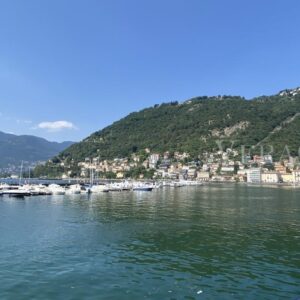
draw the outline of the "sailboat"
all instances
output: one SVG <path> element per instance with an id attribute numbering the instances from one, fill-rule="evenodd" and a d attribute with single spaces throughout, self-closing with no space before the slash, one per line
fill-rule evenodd
<path id="1" fill-rule="evenodd" d="M 9 195 L 11 197 L 19 197 L 23 198 L 25 196 L 30 196 L 31 194 L 31 192 L 30 191 L 26 189 L 21 186 L 22 178 L 23 166 L 23 162 L 22 160 L 20 171 L 19 182 L 19 186 L 17 188 L 4 190 L 2 192 L 3 195 Z"/>

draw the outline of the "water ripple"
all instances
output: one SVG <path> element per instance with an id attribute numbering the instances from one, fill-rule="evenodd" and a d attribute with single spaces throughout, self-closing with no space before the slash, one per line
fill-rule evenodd
<path id="1" fill-rule="evenodd" d="M 300 190 L 264 188 L 234 185 L 211 185 L 179 189 L 165 189 L 147 193 L 115 193 L 89 196 L 85 195 L 58 197 L 34 197 L 24 201 L 1 198 L 0 205 L 0 299 L 100 299 L 185 299 L 297 299 L 300 295 L 299 287 L 300 279 Z"/>

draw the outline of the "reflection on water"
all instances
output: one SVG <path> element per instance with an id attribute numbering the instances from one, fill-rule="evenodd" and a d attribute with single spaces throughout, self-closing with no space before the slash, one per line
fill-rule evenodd
<path id="1" fill-rule="evenodd" d="M 18 200 L 4 197 L 0 199 L 0 299 L 50 299 L 54 298 L 71 299 L 222 299 L 294 299 L 300 296 L 299 284 L 300 280 L 300 191 L 292 189 L 249 187 L 241 185 L 210 185 L 206 186 L 156 190 L 150 193 L 145 192 L 135 193 L 129 192 L 94 195 L 54 196 L 37 197 Z"/>

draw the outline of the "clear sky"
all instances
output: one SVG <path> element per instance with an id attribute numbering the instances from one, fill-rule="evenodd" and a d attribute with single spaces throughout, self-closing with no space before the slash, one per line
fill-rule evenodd
<path id="1" fill-rule="evenodd" d="M 17 134 L 33 134 L 52 140 L 80 140 L 91 133 L 108 125 L 131 112 L 159 103 L 178 100 L 182 101 L 194 96 L 227 94 L 251 97 L 276 93 L 280 90 L 300 86 L 300 0 L 105 0 L 0 0 L 0 130 Z"/>

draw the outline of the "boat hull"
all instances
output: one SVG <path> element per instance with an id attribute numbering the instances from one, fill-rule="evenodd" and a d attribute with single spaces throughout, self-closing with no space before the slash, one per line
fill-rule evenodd
<path id="1" fill-rule="evenodd" d="M 151 187 L 136 187 L 138 188 L 133 188 L 133 191 L 151 191 L 154 189 Z"/>

